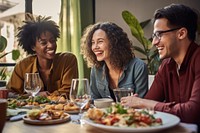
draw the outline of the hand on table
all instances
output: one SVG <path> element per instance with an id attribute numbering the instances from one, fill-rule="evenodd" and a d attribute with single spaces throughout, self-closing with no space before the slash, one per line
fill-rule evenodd
<path id="1" fill-rule="evenodd" d="M 121 103 L 123 106 L 137 108 L 141 108 L 140 105 L 141 105 L 140 102 L 141 98 L 137 97 L 139 96 L 135 94 L 132 96 L 122 97 L 121 99 Z"/>
<path id="2" fill-rule="evenodd" d="M 137 96 L 139 95 L 135 94 L 132 96 L 122 97 L 121 99 L 121 103 L 123 106 L 137 108 L 143 108 L 154 109 L 155 105 L 159 102 L 155 101 L 146 99 L 143 99 Z"/>

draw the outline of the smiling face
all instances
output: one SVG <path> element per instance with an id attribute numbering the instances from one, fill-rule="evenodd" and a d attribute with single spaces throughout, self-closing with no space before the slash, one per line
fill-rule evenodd
<path id="1" fill-rule="evenodd" d="M 47 32 L 42 33 L 40 37 L 41 38 L 36 39 L 36 44 L 34 48 L 33 49 L 32 47 L 33 51 L 35 51 L 37 56 L 39 60 L 52 60 L 54 58 L 57 46 L 56 41 L 56 40 L 51 32 L 45 31 Z"/>
<path id="2" fill-rule="evenodd" d="M 160 39 L 159 41 L 156 37 L 155 37 L 152 42 L 153 46 L 154 44 L 158 50 L 160 59 L 162 59 L 170 57 L 174 58 L 174 59 L 178 57 L 179 53 L 180 46 L 178 41 L 178 37 L 177 39 L 179 29 L 175 30 L 170 32 L 168 32 L 161 34 Z M 170 29 L 167 25 L 168 20 L 164 18 L 160 18 L 162 19 L 157 19 L 154 24 L 154 33 L 160 31 L 170 30 L 171 28 Z"/>
<path id="3" fill-rule="evenodd" d="M 92 38 L 92 50 L 96 56 L 98 61 L 102 61 L 109 62 L 110 56 L 109 45 L 109 41 L 105 32 L 106 31 L 104 31 L 100 29 L 99 29 L 95 31 Z"/>

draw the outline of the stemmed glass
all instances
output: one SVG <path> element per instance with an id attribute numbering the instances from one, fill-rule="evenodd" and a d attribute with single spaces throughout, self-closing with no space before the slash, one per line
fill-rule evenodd
<path id="1" fill-rule="evenodd" d="M 25 74 L 24 83 L 24 89 L 26 92 L 31 94 L 32 98 L 32 103 L 33 101 L 33 100 L 36 94 L 41 90 L 42 82 L 40 78 L 39 73 L 27 73 Z"/>
<path id="2" fill-rule="evenodd" d="M 80 109 L 79 114 L 79 119 L 75 122 L 78 123 L 76 122 L 80 123 L 80 119 L 82 111 L 86 105 L 87 105 L 91 98 L 90 92 L 89 83 L 88 79 L 84 78 L 82 79 L 72 79 L 71 87 L 70 92 L 70 102 L 72 102 L 76 104 L 78 106 L 79 106 Z"/>

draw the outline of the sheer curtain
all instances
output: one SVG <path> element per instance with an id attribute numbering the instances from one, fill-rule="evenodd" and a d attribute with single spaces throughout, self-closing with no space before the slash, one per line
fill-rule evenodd
<path id="1" fill-rule="evenodd" d="M 58 41 L 58 52 L 62 52 L 69 51 L 75 54 L 78 60 L 79 74 L 79 78 L 84 77 L 89 78 L 90 72 L 90 70 L 86 65 L 83 60 L 82 55 L 80 55 L 80 39 L 84 28 L 91 24 L 92 24 L 96 21 L 94 20 L 95 16 L 95 0 L 61 0 L 61 4 L 60 19 L 59 24 L 61 32 L 61 37 Z"/>
<path id="2" fill-rule="evenodd" d="M 84 62 L 82 56 L 81 54 L 80 56 L 80 45 L 81 31 L 81 27 L 80 4 L 80 0 L 61 0 L 61 5 L 60 20 L 59 24 L 61 33 L 60 39 L 58 41 L 58 47 L 57 51 L 60 52 L 70 51 L 76 55 L 78 62 L 79 76 L 80 78 L 84 77 Z"/>

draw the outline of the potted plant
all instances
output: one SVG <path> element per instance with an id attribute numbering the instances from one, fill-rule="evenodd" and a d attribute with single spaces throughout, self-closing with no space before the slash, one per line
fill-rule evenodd
<path id="1" fill-rule="evenodd" d="M 3 53 L 3 52 L 7 46 L 7 40 L 4 36 L 0 36 L 0 59 L 4 57 L 8 54 L 12 53 L 12 58 L 13 60 L 17 60 L 19 58 L 20 54 L 19 50 L 13 50 L 9 52 Z M 0 68 L 0 87 L 5 86 L 6 84 L 7 70 L 6 66 L 5 68 L 1 67 L 3 68 Z"/>
<path id="2" fill-rule="evenodd" d="M 141 23 L 137 20 L 137 18 L 128 11 L 123 11 L 122 14 L 122 16 L 124 20 L 128 25 L 130 27 L 131 33 L 139 42 L 140 43 L 139 45 L 135 45 L 133 46 L 135 50 L 139 52 L 144 55 L 145 58 L 140 58 L 143 60 L 147 63 L 147 65 L 149 72 L 150 75 L 155 75 L 161 62 L 159 58 L 157 49 L 154 47 L 153 47 L 151 42 L 152 38 L 148 39 L 144 36 L 144 32 L 143 28 L 152 20 L 150 19 L 149 19 Z M 143 47 L 139 47 L 140 44 Z"/>

